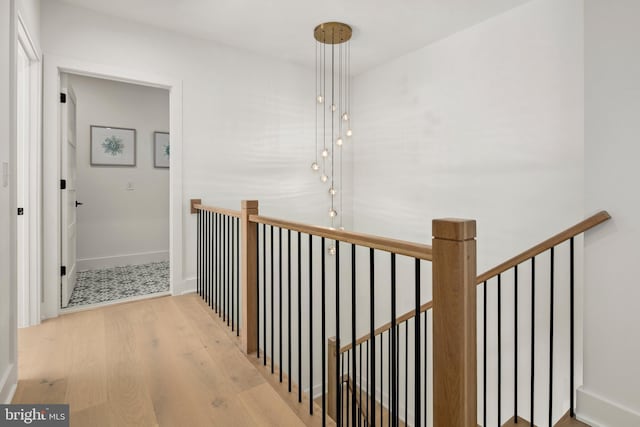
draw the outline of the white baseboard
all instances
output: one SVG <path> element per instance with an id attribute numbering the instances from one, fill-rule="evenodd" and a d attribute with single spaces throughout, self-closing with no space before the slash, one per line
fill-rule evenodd
<path id="1" fill-rule="evenodd" d="M 169 261 L 169 250 L 163 251 L 141 253 L 120 255 L 105 257 L 81 259 L 77 259 L 77 271 L 84 271 L 130 265 L 138 265 L 156 262 Z"/>
<path id="2" fill-rule="evenodd" d="M 624 406 L 588 391 L 582 387 L 577 390 L 577 407 L 576 414 L 578 419 L 594 427 L 640 426 L 640 414 Z"/>
<path id="3" fill-rule="evenodd" d="M 3 402 L 5 404 L 10 404 L 14 394 L 16 390 L 17 382 L 17 364 L 10 364 L 5 370 L 5 371 L 0 379 L 0 402 Z"/>
<path id="4" fill-rule="evenodd" d="M 187 294 L 194 293 L 197 291 L 197 277 L 192 277 L 194 278 L 189 278 L 184 280 L 184 288 L 181 293 L 183 295 Z"/>

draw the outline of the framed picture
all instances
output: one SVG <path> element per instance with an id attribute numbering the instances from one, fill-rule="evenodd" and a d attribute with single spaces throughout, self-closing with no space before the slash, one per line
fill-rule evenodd
<path id="1" fill-rule="evenodd" d="M 97 126 L 93 125 L 90 128 L 90 137 L 91 141 L 90 154 L 90 164 L 93 166 L 117 166 L 136 167 L 136 130 L 124 128 Z"/>
<path id="2" fill-rule="evenodd" d="M 154 134 L 154 168 L 169 168 L 170 164 L 170 140 L 168 132 L 159 132 L 155 131 Z"/>

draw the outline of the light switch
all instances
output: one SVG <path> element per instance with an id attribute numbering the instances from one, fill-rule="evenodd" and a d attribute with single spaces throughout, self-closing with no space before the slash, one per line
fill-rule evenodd
<path id="1" fill-rule="evenodd" d="M 129 182 L 128 181 L 126 190 L 129 191 L 133 191 L 135 190 L 134 185 L 134 183 L 133 182 Z"/>

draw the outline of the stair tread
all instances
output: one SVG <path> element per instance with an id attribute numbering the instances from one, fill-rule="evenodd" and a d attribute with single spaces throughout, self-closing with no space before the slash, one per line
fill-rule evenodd
<path id="1" fill-rule="evenodd" d="M 555 425 L 554 427 L 590 427 L 589 425 L 578 420 L 570 416 L 569 412 L 567 412 Z"/>

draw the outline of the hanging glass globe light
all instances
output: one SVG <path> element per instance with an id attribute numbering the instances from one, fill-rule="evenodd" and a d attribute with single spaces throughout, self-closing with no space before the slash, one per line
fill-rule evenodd
<path id="1" fill-rule="evenodd" d="M 317 100 L 318 104 L 322 104 L 324 100 L 324 98 L 321 94 L 317 96 Z"/>
<path id="2" fill-rule="evenodd" d="M 346 136 L 349 137 L 351 137 L 353 133 L 351 129 L 348 129 L 346 132 Z"/>
<path id="3" fill-rule="evenodd" d="M 330 209 L 329 212 L 329 216 L 332 217 L 332 218 L 337 216 L 338 214 L 336 210 L 334 209 Z"/>
<path id="4" fill-rule="evenodd" d="M 344 121 L 348 121 L 349 119 L 349 115 L 346 111 L 344 114 L 343 112 L 342 118 Z"/>
<path id="5" fill-rule="evenodd" d="M 329 177 L 325 174 L 323 174 L 320 179 L 322 180 L 320 181 L 324 182 L 322 183 L 327 182 L 328 178 Z"/>
<path id="6" fill-rule="evenodd" d="M 338 137 L 336 141 L 336 145 L 338 146 L 342 146 L 343 144 L 343 139 L 340 137 Z"/>
<path id="7" fill-rule="evenodd" d="M 332 186 L 329 189 L 329 194 L 332 196 L 336 195 L 337 193 L 336 189 Z"/>
<path id="8" fill-rule="evenodd" d="M 332 104 L 331 107 L 331 111 L 334 112 L 335 112 L 337 108 L 335 104 Z"/>
<path id="9" fill-rule="evenodd" d="M 327 157 L 329 156 L 329 152 L 327 148 L 323 149 L 322 153 L 322 157 L 326 158 Z"/>
<path id="10" fill-rule="evenodd" d="M 319 164 L 318 166 L 317 162 L 313 162 L 311 166 L 312 170 L 314 171 L 318 171 L 319 169 Z"/>
<path id="11" fill-rule="evenodd" d="M 332 245 L 328 247 L 327 251 L 329 255 L 334 256 L 336 253 L 336 247 L 333 245 Z"/>

